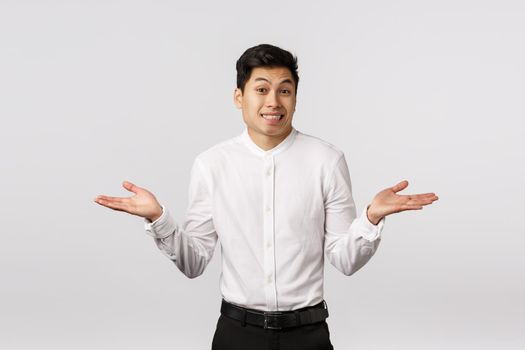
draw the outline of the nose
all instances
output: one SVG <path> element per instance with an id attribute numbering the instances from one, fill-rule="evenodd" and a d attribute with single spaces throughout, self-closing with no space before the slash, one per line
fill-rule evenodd
<path id="1" fill-rule="evenodd" d="M 272 91 L 268 93 L 266 97 L 266 106 L 268 107 L 272 107 L 277 108 L 275 107 L 280 107 L 280 102 L 279 100 L 277 91 Z"/>

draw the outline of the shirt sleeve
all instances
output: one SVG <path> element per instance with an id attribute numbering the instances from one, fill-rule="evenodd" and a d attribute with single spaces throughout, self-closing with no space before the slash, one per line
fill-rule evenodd
<path id="1" fill-rule="evenodd" d="M 144 218 L 145 231 L 151 236 L 162 253 L 172 260 L 179 269 L 189 278 L 194 278 L 202 274 L 212 257 L 214 252 L 218 237 L 213 222 L 211 193 L 206 180 L 203 165 L 197 157 L 192 166 L 189 189 L 189 202 L 185 219 L 181 225 L 174 221 L 166 207 L 162 204 L 163 214 L 153 222 Z"/>
<path id="2" fill-rule="evenodd" d="M 384 217 L 376 226 L 370 222 L 366 214 L 367 208 L 362 211 L 361 215 L 357 218 L 355 204 L 352 195 L 351 181 L 348 168 L 344 154 L 339 159 L 333 172 L 327 188 L 325 199 L 325 234 L 324 247 L 326 256 L 330 263 L 345 275 L 351 275 L 365 265 L 375 253 L 381 240 L 381 234 L 385 221 Z"/>

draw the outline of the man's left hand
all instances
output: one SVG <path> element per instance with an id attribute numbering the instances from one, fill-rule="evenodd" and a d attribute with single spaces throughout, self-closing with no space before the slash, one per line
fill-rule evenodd
<path id="1" fill-rule="evenodd" d="M 367 217 L 372 224 L 377 225 L 382 218 L 391 214 L 407 210 L 419 210 L 423 208 L 423 206 L 430 204 L 439 199 L 434 193 L 402 195 L 396 193 L 404 189 L 408 186 L 408 181 L 405 180 L 392 187 L 385 189 L 377 194 L 374 198 L 372 202 L 368 207 L 367 212 Z"/>

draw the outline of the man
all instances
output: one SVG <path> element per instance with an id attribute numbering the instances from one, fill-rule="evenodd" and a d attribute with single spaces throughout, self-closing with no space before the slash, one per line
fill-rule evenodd
<path id="1" fill-rule="evenodd" d="M 385 217 L 396 212 L 421 209 L 439 198 L 434 193 L 403 195 L 396 194 L 407 187 L 408 181 L 403 181 L 378 193 L 358 218 L 352 196 L 350 177 L 344 153 L 326 141 L 300 132 L 292 126 L 298 86 L 297 59 L 289 52 L 272 45 L 262 44 L 246 50 L 237 62 L 237 87 L 234 92 L 234 104 L 241 109 L 246 128 L 242 134 L 213 146 L 197 156 L 192 166 L 189 193 L 189 205 L 185 221 L 180 225 L 175 223 L 164 205 L 160 204 L 152 193 L 127 181 L 122 184 L 135 195 L 129 198 L 99 196 L 94 200 L 103 206 L 144 217 L 146 230 L 154 239 L 158 247 L 189 279 L 201 275 L 212 257 L 217 241 L 221 241 L 222 257 L 222 271 L 220 285 L 222 295 L 221 312 L 212 343 L 212 350 L 259 349 L 333 349 L 326 320 L 329 311 L 323 297 L 323 272 L 324 256 L 345 275 L 351 275 L 368 262 L 377 249 Z"/>

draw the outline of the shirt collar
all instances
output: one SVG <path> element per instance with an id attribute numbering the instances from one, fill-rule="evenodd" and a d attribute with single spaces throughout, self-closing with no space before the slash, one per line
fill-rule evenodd
<path id="1" fill-rule="evenodd" d="M 273 148 L 265 151 L 253 142 L 248 132 L 248 128 L 246 126 L 243 132 L 240 136 L 242 142 L 254 153 L 261 156 L 274 156 L 288 148 L 293 142 L 298 132 L 292 125 L 292 129 L 289 135 L 277 145 Z"/>

